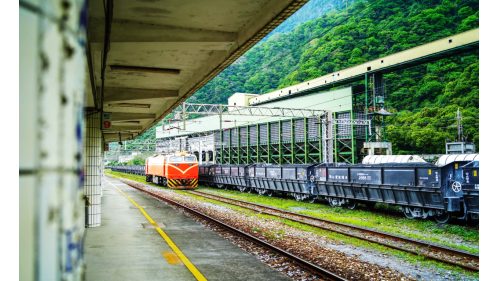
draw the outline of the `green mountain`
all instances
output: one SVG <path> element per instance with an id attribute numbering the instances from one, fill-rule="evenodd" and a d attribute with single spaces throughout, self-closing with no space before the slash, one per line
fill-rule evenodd
<path id="1" fill-rule="evenodd" d="M 229 96 L 236 92 L 260 94 L 292 85 L 352 66 L 474 28 L 479 27 L 479 0 L 386 0 L 348 1 L 347 12 L 344 1 L 311 0 L 307 5 L 271 34 L 208 83 L 187 101 L 197 103 L 226 103 Z M 394 153 L 445 153 L 445 140 L 455 140 L 457 133 L 455 114 L 459 106 L 463 116 L 464 134 L 479 147 L 479 51 L 468 53 L 385 75 L 387 96 L 386 103 L 399 111 L 397 116 L 388 119 L 387 140 L 393 142 Z M 149 134 L 141 137 L 153 137 Z"/>

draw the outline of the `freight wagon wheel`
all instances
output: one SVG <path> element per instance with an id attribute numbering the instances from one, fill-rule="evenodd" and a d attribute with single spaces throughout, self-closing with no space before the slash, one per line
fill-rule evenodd
<path id="1" fill-rule="evenodd" d="M 216 184 L 217 187 L 221 189 L 225 186 L 222 184 Z"/>
<path id="2" fill-rule="evenodd" d="M 353 210 L 357 208 L 358 202 L 355 200 L 348 200 L 346 204 L 346 207 L 351 210 Z"/>
<path id="3" fill-rule="evenodd" d="M 274 192 L 272 191 L 268 191 L 267 196 L 269 197 L 273 197 L 274 196 Z"/>
<path id="4" fill-rule="evenodd" d="M 246 192 L 246 186 L 238 186 L 239 191 L 242 192 Z"/>
<path id="5" fill-rule="evenodd" d="M 365 206 L 369 208 L 369 209 L 373 209 L 375 206 L 377 202 L 367 201 L 368 202 L 364 202 Z"/>
<path id="6" fill-rule="evenodd" d="M 406 217 L 407 218 L 411 220 L 415 218 L 409 209 L 410 208 L 404 208 L 404 211 L 403 212 Z"/>
<path id="7" fill-rule="evenodd" d="M 259 195 L 265 195 L 267 192 L 267 190 L 262 188 L 258 188 L 257 191 Z"/>
<path id="8" fill-rule="evenodd" d="M 326 198 L 330 205 L 330 206 L 335 207 L 339 206 L 339 204 L 337 198 L 328 197 Z"/>
<path id="9" fill-rule="evenodd" d="M 296 201 L 302 201 L 303 197 L 302 199 L 302 194 L 298 193 L 293 193 L 293 195 Z"/>
<path id="10" fill-rule="evenodd" d="M 447 223 L 450 219 L 451 217 L 449 213 L 444 212 L 442 215 L 438 215 L 434 216 L 434 218 L 438 223 L 443 224 Z"/>
<path id="11" fill-rule="evenodd" d="M 312 204 L 313 203 L 314 203 L 317 197 L 309 197 L 307 201 L 307 202 Z"/>

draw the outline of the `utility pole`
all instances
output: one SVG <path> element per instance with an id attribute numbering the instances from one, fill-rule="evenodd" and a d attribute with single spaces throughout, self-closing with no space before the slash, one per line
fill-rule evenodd
<path id="1" fill-rule="evenodd" d="M 458 132 L 458 142 L 461 142 L 461 129 L 462 131 L 461 124 L 461 119 L 462 119 L 459 108 L 458 107 L 457 114 L 457 118 L 458 124 L 457 128 Z"/>

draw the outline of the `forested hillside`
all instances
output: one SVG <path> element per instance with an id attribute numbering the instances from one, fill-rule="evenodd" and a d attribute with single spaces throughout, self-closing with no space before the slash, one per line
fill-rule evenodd
<path id="1" fill-rule="evenodd" d="M 264 39 L 259 42 L 261 43 L 267 41 L 271 37 L 279 33 L 287 33 L 297 26 L 308 21 L 311 21 L 333 10 L 338 7 L 341 8 L 346 8 L 345 0 L 314 0 L 306 3 L 299 11 L 295 13 L 287 19 L 280 25 L 271 32 Z"/>
<path id="2" fill-rule="evenodd" d="M 329 9 L 328 13 L 299 25 L 290 30 L 286 25 L 280 27 L 266 41 L 260 42 L 191 97 L 188 102 L 205 103 L 227 103 L 227 98 L 236 92 L 260 94 L 315 78 L 342 69 L 407 49 L 454 34 L 479 27 L 479 0 L 370 0 L 348 1 L 348 13 L 343 1 L 311 0 L 307 5 L 308 12 Z M 444 153 L 444 142 L 456 139 L 455 115 L 458 107 L 463 111 L 465 136 L 479 146 L 479 51 L 465 54 L 385 75 L 387 90 L 387 104 L 399 111 L 398 115 L 390 118 L 387 130 L 388 141 L 393 142 L 394 153 Z M 307 17 L 299 13 L 307 11 L 299 10 L 289 25 L 293 25 Z"/>

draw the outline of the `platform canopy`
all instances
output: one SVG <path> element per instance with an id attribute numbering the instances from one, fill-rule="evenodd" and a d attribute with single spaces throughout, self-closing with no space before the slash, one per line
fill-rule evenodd
<path id="1" fill-rule="evenodd" d="M 90 0 L 88 10 L 88 30 L 87 39 L 88 71 L 86 109 L 88 113 L 102 108 L 104 112 L 111 112 L 111 127 L 105 133 L 105 142 L 119 141 L 119 132 L 122 140 L 132 139 L 143 133 L 160 120 L 238 58 L 301 7 L 305 4 L 308 0 L 213 0 L 209 1 L 201 0 L 112 1 Z M 106 68 L 102 74 L 103 64 Z"/>

